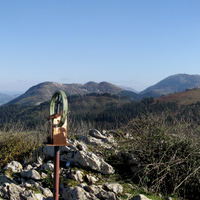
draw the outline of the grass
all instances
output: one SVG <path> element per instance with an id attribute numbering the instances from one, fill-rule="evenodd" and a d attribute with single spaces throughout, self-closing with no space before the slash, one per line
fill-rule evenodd
<path id="1" fill-rule="evenodd" d="M 3 131 L 5 132 L 0 132 L 0 153 L 1 151 L 0 158 L 1 162 L 0 164 L 0 168 L 2 168 L 8 163 L 14 160 L 21 162 L 19 163 L 24 163 L 25 159 L 31 157 L 32 153 L 36 150 L 36 148 L 42 144 L 42 141 L 44 137 L 41 133 L 30 131 L 32 132 L 24 131 L 20 132 L 8 131 L 7 132 Z"/>

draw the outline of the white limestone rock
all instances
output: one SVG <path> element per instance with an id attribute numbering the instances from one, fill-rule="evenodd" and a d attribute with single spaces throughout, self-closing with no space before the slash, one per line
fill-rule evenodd
<path id="1" fill-rule="evenodd" d="M 29 190 L 25 191 L 20 193 L 20 194 L 23 198 L 25 200 L 38 200 L 33 191 L 32 190 Z"/>
<path id="2" fill-rule="evenodd" d="M 83 178 L 84 174 L 82 171 L 78 170 L 76 171 L 74 172 L 76 173 L 72 173 L 69 175 L 69 179 L 70 178 L 77 181 L 83 182 Z"/>
<path id="3" fill-rule="evenodd" d="M 41 169 L 44 170 L 48 170 L 53 171 L 54 169 L 54 164 L 52 163 L 46 163 L 42 165 Z"/>
<path id="4" fill-rule="evenodd" d="M 80 136 L 79 141 L 82 141 L 86 144 L 88 144 L 96 146 L 100 146 L 107 149 L 112 149 L 114 150 L 112 146 L 112 145 L 109 144 L 104 142 L 106 139 L 102 140 L 103 139 L 98 139 L 94 137 L 88 136 Z"/>
<path id="5" fill-rule="evenodd" d="M 86 177 L 89 183 L 92 184 L 96 183 L 98 180 L 98 179 L 88 174 L 86 174 Z"/>
<path id="6" fill-rule="evenodd" d="M 95 155 L 94 153 L 86 151 L 75 151 L 77 152 L 73 152 L 66 154 L 68 155 L 62 155 L 61 158 L 62 161 L 69 161 L 73 163 L 75 163 L 79 166 L 83 168 L 90 169 L 100 172 L 104 174 L 112 174 L 115 172 L 112 166 L 107 163 L 101 158 Z"/>
<path id="7" fill-rule="evenodd" d="M 42 172 L 41 175 L 42 178 L 47 178 L 48 176 L 46 173 Z"/>
<path id="8" fill-rule="evenodd" d="M 90 193 L 90 194 L 94 194 L 98 199 L 111 200 L 120 200 L 116 195 L 116 194 L 110 191 L 104 191 L 106 190 L 102 189 L 102 186 L 90 185 L 92 186 L 85 186 L 84 189 L 86 191 Z"/>
<path id="9" fill-rule="evenodd" d="M 96 197 L 94 197 L 96 196 L 87 192 L 82 188 L 78 186 L 75 187 L 71 187 L 65 188 L 63 189 L 62 198 L 64 198 L 66 200 L 100 200 Z"/>
<path id="10" fill-rule="evenodd" d="M 34 168 L 29 164 L 23 168 L 25 169 L 23 170 L 30 170 Z"/>
<path id="11" fill-rule="evenodd" d="M 11 183 L 5 183 L 1 186 L 0 187 L 0 197 L 7 199 L 16 200 L 21 200 L 20 193 L 24 191 L 25 189 L 13 183 L 9 184 Z"/>
<path id="12" fill-rule="evenodd" d="M 98 139 L 104 139 L 107 137 L 102 134 L 102 133 L 95 129 L 90 129 L 89 131 L 89 135 Z"/>
<path id="13" fill-rule="evenodd" d="M 109 183 L 105 184 L 106 188 L 111 191 L 115 193 L 116 194 L 122 194 L 123 190 L 123 187 L 118 183 Z"/>
<path id="14" fill-rule="evenodd" d="M 17 161 L 13 161 L 9 163 L 3 168 L 6 170 L 11 170 L 11 171 L 16 173 L 21 172 L 21 171 L 23 168 L 21 164 L 22 163 L 20 163 Z"/>

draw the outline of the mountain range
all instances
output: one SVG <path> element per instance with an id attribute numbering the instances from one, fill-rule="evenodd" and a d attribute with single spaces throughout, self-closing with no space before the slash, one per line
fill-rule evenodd
<path id="1" fill-rule="evenodd" d="M 16 98 L 12 99 L 7 95 L 0 94 L 0 105 L 4 103 L 8 105 L 14 104 L 29 105 L 38 105 L 43 102 L 50 100 L 55 90 L 62 90 L 68 95 L 66 96 L 79 94 L 83 95 L 91 93 L 108 93 L 115 94 L 121 96 L 128 96 L 130 100 L 139 101 L 143 98 L 152 96 L 153 97 L 159 97 L 161 96 L 179 92 L 184 91 L 187 89 L 197 88 L 200 87 L 200 75 L 177 74 L 168 77 L 162 80 L 156 84 L 147 88 L 143 91 L 139 93 L 133 92 L 136 90 L 121 86 L 117 86 L 107 82 L 103 82 L 97 83 L 92 81 L 85 84 L 63 84 L 52 82 L 44 82 L 34 86 L 29 89 L 22 95 Z"/>
<path id="2" fill-rule="evenodd" d="M 7 105 L 15 104 L 28 105 L 38 105 L 43 102 L 48 101 L 50 100 L 53 94 L 56 90 L 61 90 L 65 92 L 67 96 L 74 95 L 83 95 L 91 93 L 106 93 L 115 94 L 121 96 L 128 96 L 133 100 L 137 101 L 141 100 L 143 96 L 135 93 L 131 91 L 127 91 L 110 83 L 106 82 L 102 82 L 98 83 L 94 82 L 89 82 L 85 84 L 61 84 L 53 82 L 44 82 L 32 87 L 27 91 L 23 94 L 15 99 L 14 99 L 7 103 Z"/>
<path id="3" fill-rule="evenodd" d="M 12 100 L 13 99 L 14 99 L 19 96 L 21 95 L 19 94 L 11 95 L 0 93 L 0 106 Z"/>

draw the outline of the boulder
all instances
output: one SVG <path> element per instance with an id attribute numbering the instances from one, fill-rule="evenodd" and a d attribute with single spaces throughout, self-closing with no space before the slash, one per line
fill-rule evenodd
<path id="1" fill-rule="evenodd" d="M 89 136 L 80 136 L 79 141 L 82 141 L 86 144 L 88 144 L 96 146 L 100 146 L 107 149 L 111 149 L 115 150 L 114 149 L 110 144 L 104 142 L 107 141 L 105 137 L 105 139 L 99 139 Z"/>
<path id="2" fill-rule="evenodd" d="M 54 156 L 54 147 L 52 146 L 42 146 L 44 147 L 40 150 L 42 150 L 41 155 L 43 153 L 44 154 L 46 159 L 51 158 L 55 157 Z"/>
<path id="3" fill-rule="evenodd" d="M 115 172 L 112 166 L 107 163 L 101 158 L 95 155 L 94 153 L 90 152 L 83 151 L 79 151 L 75 154 L 75 158 L 80 165 L 81 166 L 85 168 L 92 168 L 90 169 L 95 170 L 104 174 L 113 174 Z"/>
<path id="4" fill-rule="evenodd" d="M 36 195 L 35 193 L 35 198 L 36 196 L 37 200 L 45 200 L 50 199 L 48 200 L 52 199 L 53 200 L 53 197 L 48 198 L 44 198 L 46 197 L 42 194 L 38 193 Z"/>
<path id="5" fill-rule="evenodd" d="M 77 181 L 83 182 L 83 177 L 84 175 L 82 171 L 78 170 L 76 171 L 74 172 L 76 173 L 70 173 L 69 178 L 70 178 Z"/>
<path id="6" fill-rule="evenodd" d="M 74 188 L 72 187 L 64 188 L 62 194 L 62 198 L 64 198 L 66 200 L 98 200 L 98 198 L 97 198 L 92 194 L 88 193 L 82 188 L 78 186 L 74 187 Z"/>
<path id="7" fill-rule="evenodd" d="M 44 154 L 40 155 L 38 155 L 37 158 L 37 163 L 41 165 L 42 165 L 45 158 Z"/>
<path id="8" fill-rule="evenodd" d="M 114 172 L 114 171 L 113 167 L 104 161 L 103 158 L 101 158 L 95 155 L 94 153 L 86 151 L 75 151 L 77 152 L 73 152 L 66 154 L 68 155 L 63 155 L 60 157 L 62 161 L 68 161 L 75 164 L 75 165 L 79 166 L 83 168 L 90 169 L 100 172 L 104 174 L 113 174 Z"/>
<path id="9" fill-rule="evenodd" d="M 98 186 L 92 185 L 90 186 L 84 186 L 84 190 L 90 193 L 90 194 L 94 194 L 98 199 L 109 200 L 121 200 L 115 195 L 116 194 L 110 191 L 106 191 L 102 189 L 102 186 Z"/>
<path id="10" fill-rule="evenodd" d="M 23 170 L 30 170 L 34 168 L 29 164 L 23 168 L 25 169 Z"/>
<path id="11" fill-rule="evenodd" d="M 96 183 L 98 180 L 98 179 L 90 175 L 86 174 L 86 177 L 89 183 L 92 184 Z"/>
<path id="12" fill-rule="evenodd" d="M 101 140 L 105 143 L 111 144 L 116 147 L 117 144 L 112 135 L 109 135 L 104 139 Z"/>
<path id="13" fill-rule="evenodd" d="M 37 182 L 31 179 L 30 179 L 26 181 L 21 182 L 23 183 L 21 184 L 28 188 L 32 188 L 31 187 L 35 188 L 39 191 L 41 191 L 44 196 L 47 197 L 52 197 L 53 195 L 53 194 L 49 188 L 44 188 L 41 182 Z"/>
<path id="14" fill-rule="evenodd" d="M 99 199 L 108 200 L 121 200 L 112 192 L 101 190 L 97 195 L 97 196 Z"/>
<path id="15" fill-rule="evenodd" d="M 40 167 L 41 165 L 42 164 L 36 162 L 32 164 L 34 170 L 35 169 L 36 169 Z"/>
<path id="16" fill-rule="evenodd" d="M 37 200 L 53 200 L 53 197 L 47 198 L 45 198 L 45 196 L 39 193 L 37 193 L 36 195 L 35 193 L 35 198 L 36 196 Z"/>
<path id="17" fill-rule="evenodd" d="M 43 179 L 48 177 L 49 176 L 45 173 L 43 172 L 42 171 L 41 176 Z"/>
<path id="18" fill-rule="evenodd" d="M 105 139 L 106 137 L 106 136 L 102 134 L 102 133 L 95 129 L 90 129 L 89 131 L 89 135 L 98 139 Z"/>
<path id="19" fill-rule="evenodd" d="M 17 184 L 17 182 L 15 181 L 10 177 L 4 175 L 0 175 L 0 185 L 1 187 L 4 183 L 8 183 L 11 184 L 12 183 Z"/>
<path id="20" fill-rule="evenodd" d="M 9 184 L 11 183 L 5 183 L 1 186 L 0 187 L 0 197 L 7 199 L 14 200 L 21 200 L 20 193 L 24 191 L 25 189 L 13 183 Z"/>
<path id="21" fill-rule="evenodd" d="M 84 190 L 95 195 L 96 195 L 102 190 L 102 186 L 98 185 L 99 186 L 94 185 L 88 186 L 90 185 L 83 185 Z"/>
<path id="22" fill-rule="evenodd" d="M 98 130 L 94 129 L 93 129 L 89 131 L 89 135 L 87 136 L 80 136 L 79 141 L 83 141 L 84 143 L 98 146 L 101 146 L 108 149 L 112 149 L 114 150 L 113 146 L 115 147 L 117 144 L 113 137 L 114 136 L 110 134 L 106 134 L 104 130 L 104 133 L 100 133 Z"/>
<path id="23" fill-rule="evenodd" d="M 49 188 L 44 188 L 41 186 L 39 186 L 39 188 L 42 193 L 45 197 L 53 197 L 53 194 Z"/>
<path id="24" fill-rule="evenodd" d="M 39 173 L 35 170 L 22 170 L 20 174 L 22 176 L 20 177 L 26 178 L 30 178 L 36 180 L 41 180 L 41 177 Z"/>
<path id="25" fill-rule="evenodd" d="M 107 132 L 106 130 L 102 130 L 102 135 L 106 136 Z"/>
<path id="26" fill-rule="evenodd" d="M 61 146 L 60 151 L 61 149 L 61 153 L 64 153 L 77 150 L 77 147 L 76 147 L 78 144 L 77 140 L 67 140 L 67 143 L 70 145 L 66 146 Z"/>
<path id="27" fill-rule="evenodd" d="M 140 194 L 136 196 L 129 200 L 152 200 L 148 198 L 145 196 L 146 195 L 141 194 Z"/>
<path id="28" fill-rule="evenodd" d="M 54 164 L 52 163 L 46 163 L 42 165 L 41 170 L 48 170 L 53 171 L 54 169 Z"/>
<path id="29" fill-rule="evenodd" d="M 85 199 L 94 200 L 100 200 L 98 199 L 107 200 L 120 200 L 116 195 L 116 194 L 110 191 L 106 191 L 102 189 L 102 186 L 97 186 L 93 185 L 89 186 L 84 184 L 81 184 L 75 187 L 64 188 L 62 194 L 62 198 L 66 199 L 67 200 L 87 200 Z"/>
<path id="30" fill-rule="evenodd" d="M 105 187 L 109 190 L 115 193 L 116 194 L 122 194 L 123 190 L 123 188 L 120 184 L 116 183 L 108 183 L 104 185 L 106 186 Z"/>
<path id="31" fill-rule="evenodd" d="M 24 191 L 19 194 L 23 197 L 24 200 L 38 200 L 38 198 L 37 198 L 32 190 L 26 190 L 28 191 Z"/>
<path id="32" fill-rule="evenodd" d="M 3 168 L 6 170 L 11 170 L 11 171 L 16 173 L 21 172 L 21 171 L 23 168 L 21 164 L 22 163 L 20 163 L 17 161 L 13 161 L 9 163 Z"/>
<path id="33" fill-rule="evenodd" d="M 36 193 L 36 194 L 31 190 L 27 190 L 19 194 L 23 197 L 23 200 L 45 200 L 49 199 L 49 200 L 52 198 L 50 197 L 51 198 L 46 198 L 43 194 L 39 193 Z M 52 199 L 53 200 L 53 196 Z"/>
<path id="34" fill-rule="evenodd" d="M 86 151 L 87 149 L 86 145 L 80 142 L 78 142 L 77 146 L 78 150 L 79 150 L 82 151 L 80 150 Z"/>
<path id="35" fill-rule="evenodd" d="M 60 148 L 60 152 L 61 156 L 63 154 L 68 153 L 72 151 L 81 150 L 85 150 L 87 149 L 86 145 L 76 140 L 68 140 L 68 142 L 69 146 L 61 146 Z M 54 157 L 54 150 L 53 146 L 43 146 L 43 148 L 37 148 L 39 149 L 35 151 L 41 151 L 40 154 L 44 155 L 46 159 L 49 159 Z"/>

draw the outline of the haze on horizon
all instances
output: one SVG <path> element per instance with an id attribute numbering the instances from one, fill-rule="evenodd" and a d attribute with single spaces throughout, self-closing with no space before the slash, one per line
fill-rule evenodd
<path id="1" fill-rule="evenodd" d="M 11 0 L 7 1 L 0 1 L 0 27 L 1 25 L 0 38 L 0 92 L 6 91 L 11 93 L 17 91 L 24 92 L 34 85 L 47 81 L 62 83 L 85 83 L 89 81 L 93 81 L 97 82 L 106 81 L 117 85 L 121 85 L 131 87 L 137 91 L 141 91 L 167 77 L 171 75 L 182 73 L 191 74 L 200 74 L 200 59 L 199 55 L 200 51 L 200 42 L 199 38 L 200 32 L 200 1 L 196 0 L 179 0 L 175 1 L 171 0 L 152 0 L 154 1 L 144 0 L 139 1 L 133 0 L 128 0 L 124 1 L 118 0 L 105 1 L 107 0 L 96 1 L 88 0 L 84 1 L 78 0 L 74 1 L 64 0 L 56 1 L 48 0 L 40 1 Z"/>

